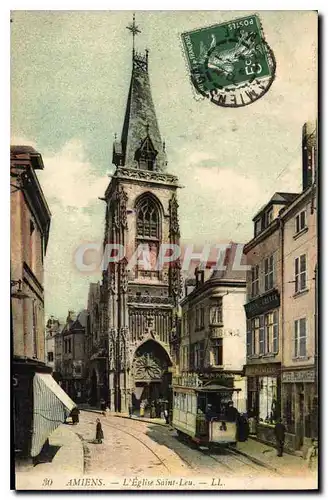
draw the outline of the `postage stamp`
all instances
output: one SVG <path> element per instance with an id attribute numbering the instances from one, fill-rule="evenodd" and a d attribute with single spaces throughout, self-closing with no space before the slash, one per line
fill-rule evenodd
<path id="1" fill-rule="evenodd" d="M 190 79 L 197 93 L 208 98 L 215 104 L 225 107 L 240 107 L 248 105 L 261 98 L 269 89 L 274 81 L 276 64 L 273 52 L 265 40 L 259 18 L 256 14 L 231 21 L 183 33 L 182 38 L 190 72 Z"/>

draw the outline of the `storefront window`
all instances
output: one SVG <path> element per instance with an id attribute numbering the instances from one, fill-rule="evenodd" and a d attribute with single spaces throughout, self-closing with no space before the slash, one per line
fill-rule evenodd
<path id="1" fill-rule="evenodd" d="M 277 394 L 277 381 L 276 377 L 259 377 L 259 421 L 270 424 L 274 424 L 278 417 L 278 408 L 277 403 L 278 399 Z"/>

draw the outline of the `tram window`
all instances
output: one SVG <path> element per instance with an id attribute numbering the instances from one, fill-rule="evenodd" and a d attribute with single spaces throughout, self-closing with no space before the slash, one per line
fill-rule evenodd
<path id="1" fill-rule="evenodd" d="M 191 395 L 189 394 L 187 394 L 187 412 L 191 412 Z"/>
<path id="2" fill-rule="evenodd" d="M 206 396 L 204 394 L 200 394 L 198 398 L 197 410 L 201 410 L 201 412 L 205 413 L 206 411 Z"/>

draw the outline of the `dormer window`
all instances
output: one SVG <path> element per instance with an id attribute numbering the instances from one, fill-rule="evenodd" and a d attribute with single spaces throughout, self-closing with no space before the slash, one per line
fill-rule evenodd
<path id="1" fill-rule="evenodd" d="M 261 232 L 262 228 L 262 221 L 263 220 L 259 219 L 255 221 L 255 236 L 256 236 Z"/>
<path id="2" fill-rule="evenodd" d="M 273 207 L 271 207 L 266 213 L 265 215 L 266 227 L 270 225 L 270 224 L 273 220 Z"/>
<path id="3" fill-rule="evenodd" d="M 147 136 L 142 142 L 139 149 L 136 151 L 135 158 L 137 160 L 139 168 L 145 170 L 153 171 L 154 169 L 157 153 L 148 134 Z"/>

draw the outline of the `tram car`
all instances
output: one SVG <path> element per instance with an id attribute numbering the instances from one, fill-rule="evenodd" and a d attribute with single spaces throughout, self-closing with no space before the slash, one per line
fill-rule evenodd
<path id="1" fill-rule="evenodd" d="M 190 439 L 198 445 L 207 447 L 220 446 L 235 446 L 237 441 L 237 431 L 238 397 L 237 400 L 237 407 L 231 407 L 233 397 L 233 393 L 242 390 L 239 388 L 232 388 L 226 387 L 215 382 L 209 382 L 203 385 L 197 374 L 187 378 L 183 377 L 178 377 L 173 380 L 173 408 L 172 425 L 176 430 L 180 438 L 185 438 Z"/>

